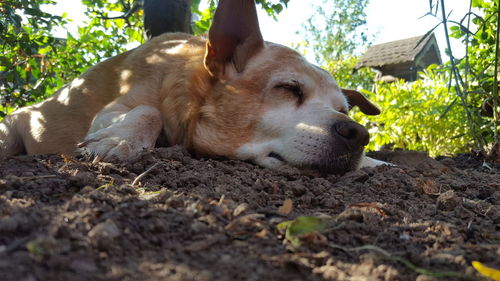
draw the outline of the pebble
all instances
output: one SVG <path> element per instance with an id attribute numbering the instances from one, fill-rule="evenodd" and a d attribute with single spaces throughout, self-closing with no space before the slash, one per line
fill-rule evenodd
<path id="1" fill-rule="evenodd" d="M 96 239 L 104 238 L 108 238 L 112 239 L 117 237 L 120 235 L 120 231 L 118 227 L 111 219 L 107 219 L 107 220 L 98 224 L 91 229 L 88 234 L 89 238 L 98 238 Z"/>
<path id="2" fill-rule="evenodd" d="M 70 183 L 75 186 L 80 187 L 91 186 L 95 185 L 96 177 L 93 173 L 89 172 L 78 172 L 77 174 L 69 178 Z"/>
<path id="3" fill-rule="evenodd" d="M 461 201 L 461 198 L 452 190 L 450 190 L 445 192 L 438 196 L 437 201 L 437 205 L 438 209 L 445 211 L 451 211 L 453 210 L 460 205 Z"/>
<path id="4" fill-rule="evenodd" d="M 243 203 L 241 204 L 240 204 L 235 208 L 233 212 L 233 216 L 235 216 L 235 217 L 245 213 L 248 210 L 249 206 L 247 203 Z"/>
<path id="5" fill-rule="evenodd" d="M 420 275 L 414 280 L 417 281 L 439 281 L 440 279 L 438 278 L 425 275 Z"/>
<path id="6" fill-rule="evenodd" d="M 72 270 L 78 273 L 85 273 L 96 272 L 98 269 L 95 263 L 92 259 L 88 258 L 84 258 L 82 259 L 78 259 L 71 261 L 70 265 L 69 266 Z"/>

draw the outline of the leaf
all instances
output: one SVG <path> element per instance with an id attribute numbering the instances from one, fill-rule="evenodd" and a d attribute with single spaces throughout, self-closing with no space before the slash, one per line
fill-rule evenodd
<path id="1" fill-rule="evenodd" d="M 200 0 L 193 0 L 191 4 L 191 11 L 192 13 L 197 14 L 199 13 L 199 8 Z"/>
<path id="2" fill-rule="evenodd" d="M 314 232 L 319 232 L 325 229 L 326 225 L 323 219 L 317 217 L 309 216 L 302 216 L 290 221 L 286 221 L 278 224 L 278 230 L 282 231 L 285 230 L 285 239 L 291 242 L 295 246 L 301 246 L 300 237 Z"/>
<path id="3" fill-rule="evenodd" d="M 290 199 L 285 199 L 282 206 L 278 209 L 278 212 L 283 215 L 287 215 L 291 213 L 293 209 L 293 201 Z"/>
<path id="4" fill-rule="evenodd" d="M 43 255 L 45 251 L 40 242 L 40 241 L 35 239 L 35 240 L 30 241 L 26 244 L 26 248 L 30 254 L 34 255 L 35 256 L 41 256 Z"/>
<path id="5" fill-rule="evenodd" d="M 272 4 L 272 9 L 277 13 L 279 14 L 283 9 L 283 6 L 280 4 L 274 4 L 273 6 Z"/>
<path id="6" fill-rule="evenodd" d="M 290 233 L 290 235 L 298 236 L 306 234 L 312 232 L 318 232 L 324 230 L 326 226 L 322 219 L 317 217 L 307 216 L 301 216 L 294 220 L 288 229 Z"/>
<path id="7" fill-rule="evenodd" d="M 500 270 L 495 270 L 497 269 L 490 268 L 482 264 L 482 263 L 478 261 L 474 261 L 473 260 L 472 265 L 477 271 L 483 275 L 488 277 L 496 281 L 500 281 Z"/>

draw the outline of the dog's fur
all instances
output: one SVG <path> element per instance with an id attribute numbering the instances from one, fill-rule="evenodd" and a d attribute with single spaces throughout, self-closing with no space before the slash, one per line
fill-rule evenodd
<path id="1" fill-rule="evenodd" d="M 131 159 L 144 149 L 153 147 L 160 133 L 164 133 L 170 145 L 180 144 L 200 156 L 222 156 L 234 159 L 251 160 L 265 167 L 280 167 L 284 165 L 318 169 L 327 172 L 340 173 L 363 166 L 371 166 L 384 163 L 365 157 L 362 153 L 368 134 L 364 128 L 345 115 L 351 106 L 359 106 L 366 114 L 378 114 L 379 110 L 356 91 L 342 90 L 327 72 L 309 63 L 295 51 L 283 46 L 263 41 L 258 25 L 254 0 L 221 0 L 207 39 L 179 33 L 162 35 L 133 50 L 109 59 L 91 68 L 43 102 L 19 110 L 7 117 L 0 125 L 0 155 L 61 153 L 70 154 L 80 151 L 95 156 L 97 160 Z"/>

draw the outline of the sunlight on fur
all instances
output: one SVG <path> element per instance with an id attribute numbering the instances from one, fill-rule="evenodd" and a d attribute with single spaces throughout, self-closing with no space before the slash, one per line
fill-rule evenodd
<path id="1" fill-rule="evenodd" d="M 315 134 L 322 135 L 328 135 L 328 132 L 327 132 L 322 128 L 315 126 L 310 125 L 303 123 L 299 123 L 296 127 L 297 129 Z"/>

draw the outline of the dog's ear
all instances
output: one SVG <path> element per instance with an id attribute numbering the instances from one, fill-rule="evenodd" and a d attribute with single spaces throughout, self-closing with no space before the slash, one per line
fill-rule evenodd
<path id="1" fill-rule="evenodd" d="M 376 115 L 380 114 L 380 110 L 373 104 L 361 93 L 357 91 L 348 89 L 342 89 L 342 91 L 346 97 L 349 104 L 349 109 L 355 106 L 358 106 L 363 113 L 369 115 Z"/>
<path id="2" fill-rule="evenodd" d="M 243 71 L 249 59 L 263 48 L 264 42 L 259 27 L 256 8 L 253 0 L 220 0 L 209 32 L 209 39 L 207 43 L 204 63 L 207 70 L 214 76 L 220 75 L 224 74 L 224 68 L 227 62 L 232 62 L 239 73 Z"/>

